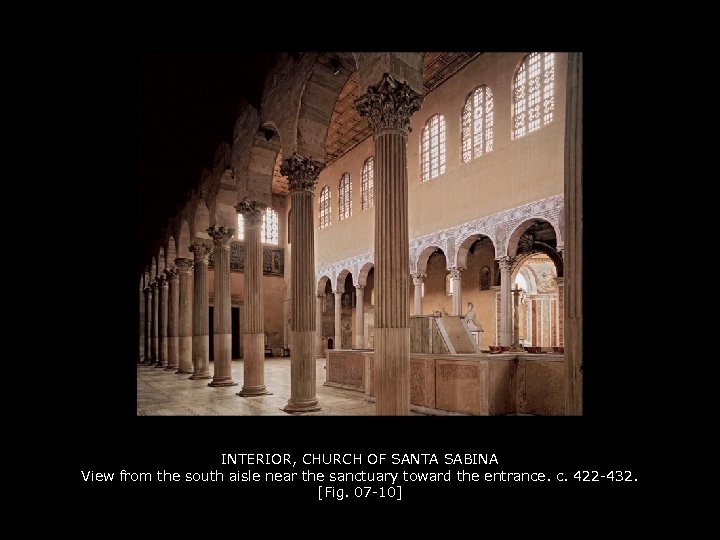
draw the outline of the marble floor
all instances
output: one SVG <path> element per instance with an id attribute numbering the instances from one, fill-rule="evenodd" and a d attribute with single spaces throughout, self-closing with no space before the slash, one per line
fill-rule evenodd
<path id="1" fill-rule="evenodd" d="M 265 415 L 290 416 L 282 410 L 290 396 L 290 358 L 265 358 L 265 383 L 272 395 L 243 398 L 236 395 L 242 387 L 243 375 L 243 360 L 232 361 L 232 376 L 238 386 L 213 388 L 206 386 L 210 380 L 189 380 L 189 374 L 176 374 L 172 371 L 141 365 L 137 366 L 137 414 L 143 416 L 168 415 L 172 416 L 239 415 Z M 375 404 L 365 400 L 365 393 L 325 386 L 325 358 L 316 361 L 317 371 L 317 394 L 322 410 L 311 413 L 295 414 L 301 416 L 332 415 L 353 416 L 375 415 Z M 214 366 L 211 361 L 209 373 L 213 373 Z M 411 411 L 411 415 L 422 415 Z"/>

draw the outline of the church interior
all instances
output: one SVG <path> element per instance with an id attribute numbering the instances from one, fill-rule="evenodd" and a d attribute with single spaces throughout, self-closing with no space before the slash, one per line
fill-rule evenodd
<path id="1" fill-rule="evenodd" d="M 231 106 L 203 105 L 208 119 L 221 113 L 227 133 L 205 145 L 203 167 L 185 167 L 188 179 L 175 185 L 177 195 L 162 207 L 155 203 L 159 189 L 145 187 L 141 216 L 141 255 L 137 269 L 138 298 L 137 415 L 430 415 L 435 416 L 582 415 L 582 53 L 558 52 L 300 53 L 264 54 L 252 70 L 227 57 L 222 68 L 252 81 L 254 92 L 225 87 Z M 155 73 L 139 86 L 148 90 L 138 123 L 141 131 L 161 121 L 163 91 L 151 91 L 149 80 L 165 76 L 158 66 L 171 61 L 161 56 L 148 61 Z M 157 149 L 153 158 L 160 166 L 176 157 Z"/>

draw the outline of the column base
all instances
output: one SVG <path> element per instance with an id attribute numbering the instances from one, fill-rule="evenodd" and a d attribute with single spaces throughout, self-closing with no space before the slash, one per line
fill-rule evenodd
<path id="1" fill-rule="evenodd" d="M 174 373 L 177 374 L 191 374 L 194 372 L 191 370 L 179 369 Z"/>
<path id="2" fill-rule="evenodd" d="M 160 361 L 156 363 L 154 367 L 157 368 L 162 368 L 165 366 L 161 363 L 163 362 L 160 362 Z"/>
<path id="3" fill-rule="evenodd" d="M 312 412 L 322 410 L 317 399 L 300 401 L 296 400 L 290 399 L 287 404 L 282 410 L 289 413 L 296 412 Z"/>
<path id="4" fill-rule="evenodd" d="M 167 370 L 177 370 L 179 366 L 177 365 L 169 365 L 164 368 Z"/>
<path id="5" fill-rule="evenodd" d="M 272 395 L 272 391 L 270 393 L 264 385 L 263 386 L 253 387 L 247 387 L 243 386 L 242 390 L 235 395 L 242 397 L 251 397 L 265 395 Z"/>
<path id="6" fill-rule="evenodd" d="M 189 380 L 199 380 L 210 379 L 213 377 L 208 373 L 194 373 L 190 378 L 189 376 Z"/>
<path id="7" fill-rule="evenodd" d="M 208 383 L 208 387 L 218 387 L 237 386 L 238 384 L 231 379 L 233 378 L 215 378 L 212 382 Z"/>

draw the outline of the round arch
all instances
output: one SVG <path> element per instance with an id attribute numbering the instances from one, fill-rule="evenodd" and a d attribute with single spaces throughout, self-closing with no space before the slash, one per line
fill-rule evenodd
<path id="1" fill-rule="evenodd" d="M 330 279 L 327 275 L 323 275 L 319 280 L 318 282 L 317 293 L 316 291 L 317 296 L 324 296 L 326 288 L 326 284 L 330 281 Z"/>
<path id="2" fill-rule="evenodd" d="M 374 262 L 366 262 L 361 268 L 358 275 L 357 284 L 361 286 L 366 286 L 369 273 L 374 267 Z"/>
<path id="3" fill-rule="evenodd" d="M 351 271 L 347 269 L 343 269 L 338 275 L 335 282 L 336 287 L 333 291 L 340 292 L 346 292 L 345 289 L 346 279 L 349 274 L 354 285 L 355 282 Z"/>
<path id="4" fill-rule="evenodd" d="M 430 256 L 437 251 L 442 252 L 444 256 L 445 254 L 443 249 L 436 245 L 431 245 L 424 248 L 419 254 L 417 258 L 417 262 L 416 267 L 418 273 L 427 274 L 427 266 Z"/>
<path id="5" fill-rule="evenodd" d="M 457 266 L 465 268 L 467 267 L 467 256 L 472 245 L 479 240 L 487 240 L 492 245 L 494 253 L 498 253 L 494 243 L 489 235 L 484 233 L 475 233 L 465 238 L 460 244 L 457 249 L 455 258 Z"/>

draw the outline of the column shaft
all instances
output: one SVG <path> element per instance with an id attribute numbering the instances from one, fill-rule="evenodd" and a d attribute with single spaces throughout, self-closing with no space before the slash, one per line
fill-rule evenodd
<path id="1" fill-rule="evenodd" d="M 356 285 L 356 330 L 355 334 L 356 339 L 355 348 L 360 349 L 364 349 L 364 292 L 365 286 Z"/>
<path id="2" fill-rule="evenodd" d="M 178 317 L 178 370 L 175 372 L 179 374 L 186 373 L 193 373 L 192 347 L 193 335 L 192 292 L 192 268 L 193 264 L 191 260 L 186 258 L 178 258 L 174 260 L 178 268 L 179 276 Z"/>
<path id="3" fill-rule="evenodd" d="M 160 283 L 159 292 L 158 327 L 158 333 L 159 353 L 158 360 L 155 367 L 160 368 L 167 364 L 168 345 L 167 340 L 167 331 L 168 307 L 167 303 L 169 290 L 167 281 L 163 275 L 158 277 Z"/>
<path id="4" fill-rule="evenodd" d="M 168 336 L 167 340 L 168 344 L 168 352 L 166 369 L 176 371 L 179 365 L 179 339 L 178 335 L 179 323 L 178 319 L 179 289 L 178 270 L 174 267 L 166 270 L 167 279 L 169 284 L 168 289 Z"/>
<path id="5" fill-rule="evenodd" d="M 342 307 L 341 303 L 342 297 L 342 292 L 334 292 L 334 317 L 335 321 L 334 326 L 334 349 L 342 349 L 342 330 L 341 326 L 342 320 Z"/>
<path id="6" fill-rule="evenodd" d="M 500 290 L 501 294 L 500 299 L 500 338 L 499 342 L 501 346 L 511 347 L 512 317 L 511 277 L 512 259 L 509 257 L 503 257 L 499 259 L 499 263 L 501 274 L 501 279 Z"/>
<path id="7" fill-rule="evenodd" d="M 208 302 L 207 269 L 209 254 L 212 248 L 198 241 L 189 248 L 194 256 L 193 316 L 193 334 L 192 345 L 193 375 L 189 378 L 194 380 L 211 378 L 209 370 L 209 335 Z"/>
<path id="8" fill-rule="evenodd" d="M 322 335 L 322 307 L 324 299 L 324 296 L 316 296 L 316 323 L 317 327 L 316 336 L 316 358 L 321 358 L 325 355 L 323 354 Z"/>
<path id="9" fill-rule="evenodd" d="M 154 365 L 158 359 L 158 337 L 157 339 L 158 331 L 158 285 L 156 281 L 153 281 L 150 293 L 151 299 L 151 317 L 150 360 L 149 364 Z"/>
<path id="10" fill-rule="evenodd" d="M 221 387 L 238 385 L 232 378 L 232 353 L 231 349 L 232 341 L 231 316 L 230 265 L 230 243 L 234 229 L 222 227 L 209 227 L 208 232 L 213 239 L 215 264 L 214 269 L 214 372 L 213 380 L 207 386 L 216 387 Z"/>
<path id="11" fill-rule="evenodd" d="M 243 396 L 253 396 L 269 394 L 264 382 L 264 359 L 265 339 L 264 326 L 263 263 L 263 254 L 260 234 L 263 216 L 266 206 L 258 202 L 245 199 L 235 208 L 244 216 L 244 235 L 245 259 L 243 321 L 243 365 L 244 371 L 243 386 L 238 395 Z"/>
<path id="12" fill-rule="evenodd" d="M 144 362 L 146 348 L 145 343 L 145 338 L 146 324 L 145 322 L 147 315 L 145 299 L 144 288 L 139 289 L 139 348 L 137 361 L 138 365 Z"/>
<path id="13" fill-rule="evenodd" d="M 143 291 L 144 295 L 145 309 L 144 325 L 145 325 L 144 337 L 145 343 L 145 350 L 144 363 L 146 364 L 151 362 L 151 348 L 150 341 L 152 313 L 151 298 L 150 292 L 151 292 L 150 287 L 145 287 Z"/>
<path id="14" fill-rule="evenodd" d="M 460 316 L 462 313 L 462 295 L 461 276 L 463 268 L 455 267 L 450 268 L 452 298 L 452 316 Z"/>
<path id="15" fill-rule="evenodd" d="M 420 273 L 416 273 L 412 275 L 414 287 L 414 315 L 417 316 L 422 315 L 423 308 L 422 307 L 422 287 L 424 282 L 425 274 Z"/>

